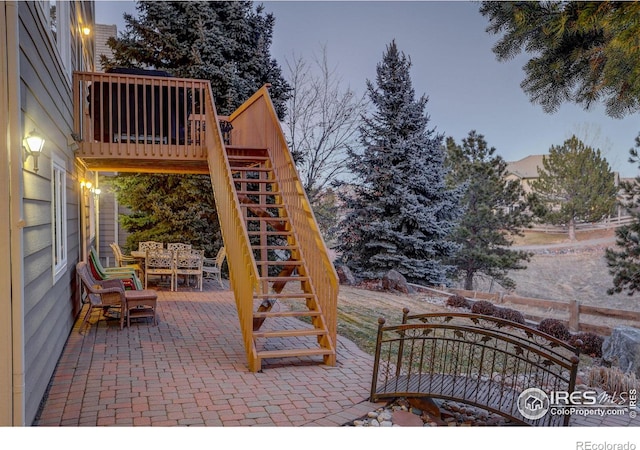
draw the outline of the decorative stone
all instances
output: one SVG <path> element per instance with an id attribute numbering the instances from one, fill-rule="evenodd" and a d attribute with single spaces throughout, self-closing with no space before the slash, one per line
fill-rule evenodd
<path id="1" fill-rule="evenodd" d="M 417 415 L 407 411 L 396 411 L 393 415 L 392 420 L 393 424 L 398 426 L 411 427 L 420 427 L 424 425 L 423 420 Z"/>
<path id="2" fill-rule="evenodd" d="M 390 421 L 392 418 L 392 414 L 390 411 L 386 410 L 382 412 L 381 412 L 378 417 L 378 421 L 382 422 L 383 421 Z"/>
<path id="3" fill-rule="evenodd" d="M 392 269 L 383 276 L 382 281 L 382 286 L 384 290 L 393 291 L 398 291 L 406 294 L 414 292 L 413 288 L 410 287 L 405 277 L 397 271 Z"/>
<path id="4" fill-rule="evenodd" d="M 430 398 L 410 398 L 407 399 L 409 403 L 412 408 L 427 412 L 430 415 L 438 419 L 442 418 L 440 409 L 436 403 Z"/>
<path id="5" fill-rule="evenodd" d="M 370 418 L 378 418 L 379 414 L 379 413 L 375 411 L 372 411 L 367 414 L 367 416 Z"/>
<path id="6" fill-rule="evenodd" d="M 390 421 L 385 421 L 387 420 L 380 422 L 380 426 L 383 427 L 389 427 L 393 426 L 393 423 Z"/>
<path id="7" fill-rule="evenodd" d="M 336 272 L 338 276 L 340 284 L 352 286 L 357 284 L 357 280 L 356 278 L 348 267 L 344 265 L 336 267 Z"/>
<path id="8" fill-rule="evenodd" d="M 636 377 L 640 377 L 640 329 L 627 326 L 618 326 L 613 330 L 611 335 L 605 338 L 602 345 L 602 358 L 604 361 L 618 366 L 620 370 L 627 374 L 634 373 Z"/>

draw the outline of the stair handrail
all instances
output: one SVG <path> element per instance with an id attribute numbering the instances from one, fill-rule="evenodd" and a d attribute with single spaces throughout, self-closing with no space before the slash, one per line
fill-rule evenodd
<path id="1" fill-rule="evenodd" d="M 253 301 L 254 293 L 259 293 L 261 288 L 258 279 L 257 265 L 250 247 L 248 233 L 242 214 L 239 202 L 236 195 L 230 167 L 217 117 L 211 86 L 208 83 L 208 94 L 205 99 L 206 110 L 214 113 L 207 114 L 206 137 L 209 167 L 216 205 L 220 219 L 220 227 L 227 254 L 227 260 L 230 276 L 230 285 L 234 293 L 248 363 L 251 371 L 256 371 L 257 351 L 252 337 L 253 321 Z"/>
<path id="2" fill-rule="evenodd" d="M 337 329 L 337 298 L 339 286 L 337 274 L 328 254 L 327 248 L 316 221 L 315 216 L 299 176 L 297 169 L 289 151 L 287 143 L 268 92 L 269 85 L 265 85 L 228 118 L 234 126 L 234 132 L 239 131 L 251 124 L 251 134 L 237 135 L 233 137 L 234 145 L 265 146 L 269 151 L 274 165 L 273 169 L 279 184 L 283 200 L 296 234 L 301 253 L 307 256 L 306 261 L 326 323 L 331 346 L 335 348 Z M 247 126 L 235 125 L 233 121 L 242 122 L 244 114 L 252 118 L 246 118 Z M 249 140 L 243 142 L 245 135 Z M 260 101 L 265 103 L 260 108 Z"/>

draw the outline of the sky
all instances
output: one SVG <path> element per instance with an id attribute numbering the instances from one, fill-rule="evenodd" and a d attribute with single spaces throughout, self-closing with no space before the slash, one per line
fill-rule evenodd
<path id="1" fill-rule="evenodd" d="M 375 81 L 377 63 L 381 61 L 387 46 L 392 40 L 412 60 L 411 77 L 417 97 L 425 94 L 429 99 L 425 111 L 430 117 L 429 128 L 460 143 L 472 129 L 484 135 L 487 142 L 507 161 L 516 161 L 532 154 L 546 154 L 552 145 L 559 146 L 574 134 L 588 145 L 599 148 L 613 169 L 625 178 L 638 175 L 638 165 L 628 162 L 629 153 L 640 130 L 640 113 L 620 119 L 608 118 L 601 103 L 588 111 L 567 102 L 554 114 L 544 113 L 541 106 L 532 104 L 519 85 L 525 77 L 522 68 L 528 58 L 525 54 L 506 62 L 498 62 L 491 48 L 499 37 L 485 32 L 488 22 L 479 12 L 479 2 L 460 1 L 264 1 L 265 11 L 274 13 L 275 23 L 271 53 L 283 69 L 283 74 L 287 77 L 286 61 L 300 55 L 310 62 L 325 45 L 329 62 L 346 85 L 359 94 L 366 93 L 366 80 Z M 96 23 L 117 24 L 119 32 L 124 30 L 123 12 L 135 13 L 135 2 L 98 0 L 96 4 Z"/>

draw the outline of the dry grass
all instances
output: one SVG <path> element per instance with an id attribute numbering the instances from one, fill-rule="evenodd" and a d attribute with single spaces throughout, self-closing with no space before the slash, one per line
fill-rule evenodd
<path id="1" fill-rule="evenodd" d="M 566 243 L 570 242 L 567 233 L 563 233 L 536 231 L 526 231 L 523 236 L 513 236 L 514 245 L 520 246 L 537 245 L 552 245 Z M 602 230 L 578 231 L 576 234 L 576 239 L 580 242 L 604 238 L 609 238 L 614 236 L 614 229 L 600 229 Z"/>

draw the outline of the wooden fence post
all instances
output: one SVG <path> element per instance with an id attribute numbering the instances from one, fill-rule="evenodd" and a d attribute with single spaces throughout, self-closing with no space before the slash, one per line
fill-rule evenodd
<path id="1" fill-rule="evenodd" d="M 569 311 L 569 329 L 575 332 L 579 331 L 579 311 L 580 307 L 578 302 L 574 299 L 569 301 L 568 309 Z"/>

